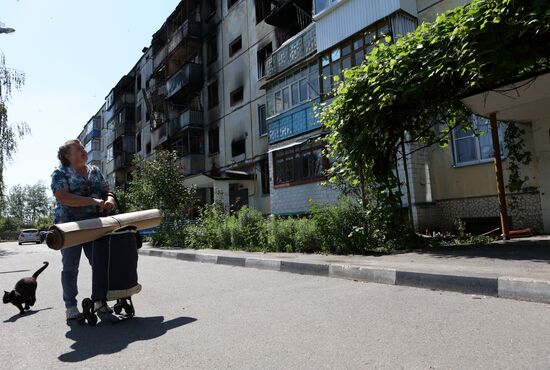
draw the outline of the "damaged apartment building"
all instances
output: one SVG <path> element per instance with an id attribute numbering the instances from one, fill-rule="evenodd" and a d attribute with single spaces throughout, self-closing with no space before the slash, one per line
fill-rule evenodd
<path id="1" fill-rule="evenodd" d="M 260 210 L 263 214 L 298 215 L 308 213 L 311 201 L 320 203 L 336 201 L 341 193 L 336 189 L 323 186 L 323 171 L 331 164 L 323 155 L 323 130 L 317 114 L 320 103 L 330 102 L 332 90 L 342 79 L 344 70 L 360 64 L 378 42 L 392 42 L 412 31 L 423 21 L 433 21 L 439 14 L 470 1 L 460 0 L 182 0 L 156 33 L 136 64 L 121 78 L 107 95 L 104 104 L 85 127 L 81 136 L 90 154 L 90 161 L 100 166 L 112 186 L 124 186 L 131 178 L 131 159 L 134 154 L 153 159 L 158 150 L 172 150 L 177 153 L 187 184 L 196 186 L 201 199 L 205 204 L 220 198 L 228 209 L 235 210 L 245 205 Z M 402 200 L 419 230 L 452 228 L 455 219 L 490 226 L 498 216 L 496 188 L 491 177 L 490 140 L 455 132 L 448 148 L 430 148 L 419 152 L 407 145 L 408 160 L 397 163 L 397 172 L 401 181 L 409 190 Z M 514 215 L 514 225 L 543 225 L 540 194 L 523 194 L 525 209 Z"/>

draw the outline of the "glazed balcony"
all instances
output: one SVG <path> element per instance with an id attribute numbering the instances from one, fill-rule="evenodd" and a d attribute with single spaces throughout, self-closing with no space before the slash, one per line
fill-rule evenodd
<path id="1" fill-rule="evenodd" d="M 311 55 L 315 53 L 317 49 L 315 23 L 311 23 L 310 25 L 294 36 L 282 44 L 266 61 L 266 77 L 271 78 Z"/>

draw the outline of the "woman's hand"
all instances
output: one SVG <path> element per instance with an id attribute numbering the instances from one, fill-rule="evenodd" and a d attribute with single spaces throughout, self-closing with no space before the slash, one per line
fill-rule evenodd
<path id="1" fill-rule="evenodd" d="M 107 211 L 111 211 L 115 207 L 115 203 L 113 199 L 110 196 L 109 198 L 106 202 L 105 200 L 104 203 L 103 209 Z"/>
<path id="2" fill-rule="evenodd" d="M 91 198 L 91 205 L 99 207 L 102 209 L 106 208 L 105 207 L 105 201 L 101 199 L 97 198 Z"/>

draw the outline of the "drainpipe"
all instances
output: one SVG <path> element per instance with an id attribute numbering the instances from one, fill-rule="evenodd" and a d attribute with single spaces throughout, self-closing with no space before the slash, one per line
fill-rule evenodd
<path id="1" fill-rule="evenodd" d="M 491 132 L 492 140 L 495 171 L 496 175 L 497 189 L 500 211 L 500 216 L 503 240 L 509 240 L 510 238 L 508 221 L 507 206 L 505 195 L 505 191 L 503 175 L 501 155 L 500 152 L 500 145 L 498 135 L 497 118 L 496 113 L 490 113 Z"/>

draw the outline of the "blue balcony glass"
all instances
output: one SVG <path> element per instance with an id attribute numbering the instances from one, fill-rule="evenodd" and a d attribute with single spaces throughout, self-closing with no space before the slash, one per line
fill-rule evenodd
<path id="1" fill-rule="evenodd" d="M 271 144 L 294 137 L 307 132 L 320 128 L 321 126 L 319 119 L 314 115 L 314 106 L 318 101 L 318 99 L 305 103 L 277 116 L 274 117 L 267 120 L 268 126 L 268 142 Z"/>

